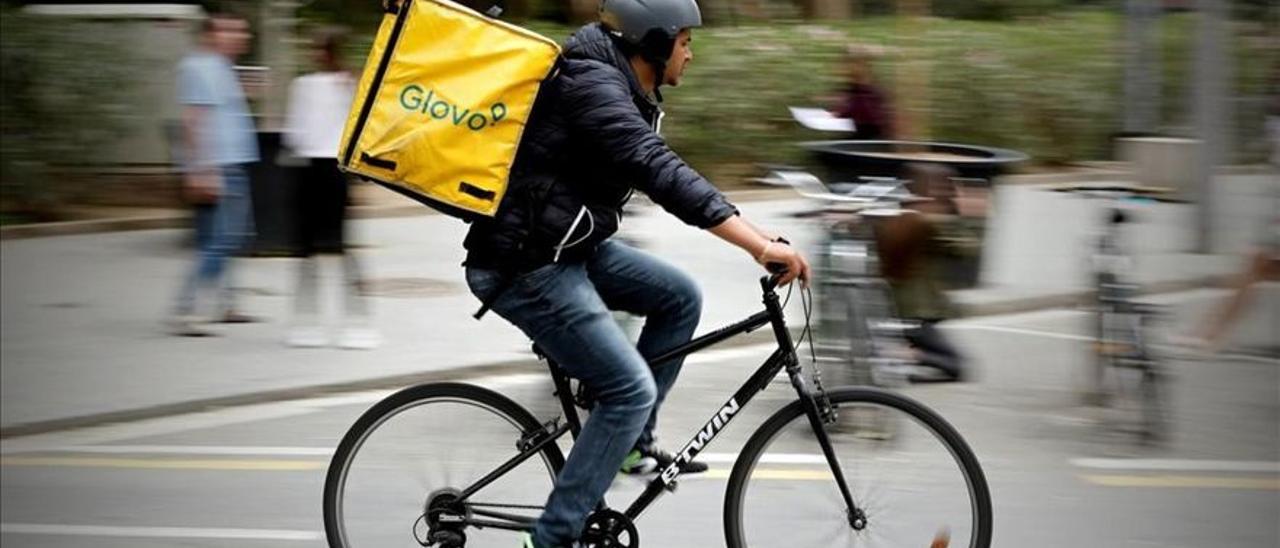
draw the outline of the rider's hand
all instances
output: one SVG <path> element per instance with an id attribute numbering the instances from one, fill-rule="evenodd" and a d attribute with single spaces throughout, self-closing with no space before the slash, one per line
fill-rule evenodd
<path id="1" fill-rule="evenodd" d="M 783 240 L 779 239 L 768 244 L 756 261 L 767 267 L 771 264 L 777 264 L 785 267 L 785 271 L 779 279 L 779 285 L 786 285 L 799 277 L 803 287 L 807 287 L 810 279 L 810 267 L 802 255 Z"/>

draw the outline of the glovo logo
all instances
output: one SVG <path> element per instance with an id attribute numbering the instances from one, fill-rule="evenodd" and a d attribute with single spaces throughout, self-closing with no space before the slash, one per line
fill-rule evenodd
<path id="1" fill-rule="evenodd" d="M 481 131 L 505 118 L 507 111 L 506 105 L 500 102 L 492 104 L 487 111 L 461 107 L 435 95 L 434 90 L 425 89 L 417 84 L 409 84 L 400 93 L 399 100 L 403 108 L 411 112 L 419 112 L 437 120 L 448 121 L 459 127 L 464 127 L 473 131 Z"/>

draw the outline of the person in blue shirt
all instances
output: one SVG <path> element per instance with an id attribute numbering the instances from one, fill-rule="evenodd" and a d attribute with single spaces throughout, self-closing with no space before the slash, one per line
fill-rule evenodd
<path id="1" fill-rule="evenodd" d="M 182 107 L 182 166 L 184 173 L 183 190 L 185 198 L 195 206 L 195 222 L 198 253 L 195 265 L 183 283 L 169 326 L 172 334 L 184 336 L 205 336 L 214 334 L 202 327 L 202 319 L 196 315 L 200 295 L 205 292 L 217 293 L 213 322 L 242 323 L 252 319 L 237 311 L 226 279 L 229 260 L 248 240 L 253 231 L 247 166 L 259 159 L 255 128 L 242 87 L 233 68 L 233 60 L 247 52 L 251 37 L 247 20 L 234 15 L 216 12 L 202 24 L 199 49 L 184 58 L 178 66 L 177 94 Z"/>

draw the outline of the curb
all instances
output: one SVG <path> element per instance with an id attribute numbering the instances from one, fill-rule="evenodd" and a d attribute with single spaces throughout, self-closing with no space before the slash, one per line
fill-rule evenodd
<path id="1" fill-rule="evenodd" d="M 1021 313 L 1052 308 L 1062 308 L 1088 306 L 1094 300 L 1096 291 L 1092 290 L 1081 290 L 1072 292 L 1049 295 L 1036 296 L 985 303 L 957 303 L 961 318 Z M 1144 285 L 1139 289 L 1138 294 L 1145 296 L 1186 291 L 1208 287 L 1222 287 L 1229 284 L 1232 274 L 1208 275 L 1191 279 L 1167 281 Z"/>
<path id="2" fill-rule="evenodd" d="M 58 236 L 160 229 L 185 228 L 190 226 L 190 216 L 184 213 L 176 212 L 169 214 L 140 217 L 117 218 L 62 222 L 21 224 L 0 227 L 0 240 L 11 240 Z M 420 205 L 392 205 L 390 206 L 355 206 L 350 209 L 350 218 L 356 219 L 403 217 L 431 214 L 435 213 Z"/>
<path id="3" fill-rule="evenodd" d="M 159 215 L 45 223 L 18 224 L 0 227 L 0 240 L 12 240 L 59 236 L 160 229 L 183 228 L 190 226 L 190 217 L 182 209 Z M 369 219 L 434 215 L 441 214 L 425 206 L 410 202 L 402 204 L 353 206 L 349 208 L 348 219 Z M 725 192 L 729 196 L 743 202 L 790 198 L 799 196 L 789 189 L 750 189 Z"/>
<path id="4" fill-rule="evenodd" d="M 154 216 L 106 219 L 44 223 L 20 224 L 0 227 L 0 240 L 25 239 L 54 236 L 75 235 L 97 233 L 188 227 L 190 223 L 188 215 L 171 214 Z"/>
<path id="5" fill-rule="evenodd" d="M 494 375 L 522 373 L 547 373 L 546 367 L 536 357 L 492 363 L 453 367 L 436 370 L 297 387 L 291 387 L 184 401 L 130 409 L 17 424 L 0 428 L 0 440 L 62 431 L 208 411 L 213 409 L 311 398 L 327 394 L 345 393 L 366 390 L 402 388 L 422 383 L 465 380 Z M 772 331 L 763 329 L 714 346 L 721 349 L 747 346 L 771 339 Z"/>
<path id="6" fill-rule="evenodd" d="M 440 370 L 299 387 L 284 388 L 164 404 L 154 406 L 25 423 L 0 428 L 0 439 L 6 439 L 109 424 L 136 421 L 213 410 L 213 409 L 309 398 L 327 394 L 379 389 L 399 388 L 427 382 L 475 378 L 491 375 L 543 371 L 542 365 L 535 360 L 518 360 L 498 363 L 456 367 Z"/>
<path id="7" fill-rule="evenodd" d="M 139 408 L 25 423 L 0 428 L 0 440 L 61 431 L 207 411 L 212 409 L 310 398 L 327 394 L 405 387 L 421 383 L 451 380 L 463 380 L 502 374 L 546 372 L 538 359 L 524 359 L 466 366 L 458 366 L 445 369 L 315 385 L 268 390 L 164 404 Z M 1090 302 L 1094 292 L 1087 290 L 1075 292 L 978 304 L 960 304 L 960 318 L 1009 314 L 1053 308 L 1082 306 Z M 1142 287 L 1141 296 L 1184 291 L 1205 287 L 1221 286 L 1229 281 L 1229 275 L 1214 275 L 1193 279 L 1157 283 Z M 726 348 L 757 344 L 770 338 L 771 331 L 761 330 L 716 346 Z"/>

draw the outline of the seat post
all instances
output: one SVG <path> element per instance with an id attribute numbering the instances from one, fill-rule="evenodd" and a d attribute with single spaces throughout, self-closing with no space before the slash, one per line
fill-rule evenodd
<path id="1" fill-rule="evenodd" d="M 556 364 L 554 360 L 547 356 L 535 345 L 533 350 L 538 357 L 545 361 L 549 369 L 553 383 L 554 393 L 561 405 L 565 419 L 569 426 L 571 434 L 575 442 L 581 431 L 581 423 L 574 400 L 574 395 L 568 374 Z"/>

